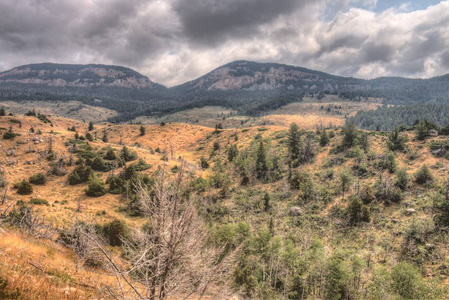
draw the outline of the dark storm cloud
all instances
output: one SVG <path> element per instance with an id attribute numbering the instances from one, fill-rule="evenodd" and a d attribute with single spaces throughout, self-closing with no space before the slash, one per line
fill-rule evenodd
<path id="1" fill-rule="evenodd" d="M 365 62 L 386 62 L 390 61 L 394 53 L 394 49 L 392 46 L 385 44 L 377 44 L 373 42 L 368 42 L 363 45 L 363 46 L 361 50 L 362 54 L 362 60 Z"/>
<path id="2" fill-rule="evenodd" d="M 174 10 L 178 15 L 182 23 L 184 32 L 187 37 L 195 42 L 205 45 L 214 45 L 230 38 L 245 37 L 250 37 L 257 33 L 260 25 L 271 22 L 282 15 L 290 14 L 303 7 L 312 1 L 304 0 L 176 0 L 174 3 Z"/>

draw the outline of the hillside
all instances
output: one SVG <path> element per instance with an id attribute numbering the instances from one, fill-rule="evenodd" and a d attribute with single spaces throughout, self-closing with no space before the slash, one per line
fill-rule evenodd
<path id="1" fill-rule="evenodd" d="M 193 124 L 118 125 L 97 122 L 89 132 L 88 123 L 51 116 L 31 116 L 0 116 L 2 185 L 0 249 L 0 279 L 8 281 L 0 287 L 0 292 L 12 296 L 16 291 L 25 298 L 49 299 L 63 296 L 69 299 L 113 298 L 111 291 L 119 292 L 112 267 L 94 244 L 77 248 L 70 237 L 80 230 L 88 237 L 98 233 L 98 243 L 111 254 L 119 269 L 140 268 L 125 246 L 140 245 L 139 231 L 155 230 L 153 217 L 145 214 L 144 194 L 136 193 L 134 182 L 157 197 L 162 173 L 178 182 L 184 204 L 177 213 L 181 216 L 193 205 L 205 227 L 201 237 L 195 235 L 197 226 L 187 232 L 210 247 L 217 247 L 221 257 L 229 257 L 232 263 L 208 291 L 211 298 L 225 297 L 230 290 L 236 299 L 319 298 L 333 299 L 330 295 L 353 299 L 447 299 L 448 261 L 447 241 L 448 235 L 447 190 L 448 136 L 425 136 L 419 140 L 413 131 L 390 133 L 360 131 L 351 126 L 305 131 L 284 125 L 253 125 L 245 128 L 216 130 Z M 139 291 L 147 291 L 135 273 L 126 273 L 126 278 L 133 281 Z M 196 269 L 194 274 L 175 268 L 177 275 L 196 276 L 205 270 Z M 188 264 L 195 251 L 179 252 Z M 126 294 L 134 292 L 119 275 Z M 31 180 L 32 193 L 23 181 Z M 186 288 L 175 293 L 188 292 L 189 285 L 179 285 Z M 22 221 L 33 215 L 32 223 Z M 86 172 L 97 176 L 85 177 Z"/>

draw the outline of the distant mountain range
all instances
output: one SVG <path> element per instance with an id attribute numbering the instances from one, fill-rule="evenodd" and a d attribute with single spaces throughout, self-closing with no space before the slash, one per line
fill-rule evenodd
<path id="1" fill-rule="evenodd" d="M 152 81 L 147 77 L 129 68 L 107 65 L 77 65 L 42 63 L 22 66 L 0 73 L 0 100 L 12 100 L 16 101 L 31 100 L 79 100 L 89 104 L 107 107 L 118 111 L 120 115 L 116 121 L 123 121 L 144 114 L 161 114 L 189 108 L 210 105 L 219 105 L 236 109 L 245 114 L 258 114 L 301 99 L 302 95 L 336 94 L 344 98 L 356 101 L 364 97 L 374 97 L 383 98 L 389 103 L 401 104 L 448 101 L 449 87 L 449 74 L 428 79 L 411 79 L 395 77 L 385 77 L 369 80 L 338 76 L 294 66 L 272 63 L 260 63 L 248 61 L 236 61 L 220 67 L 197 79 L 174 87 L 168 88 Z"/>

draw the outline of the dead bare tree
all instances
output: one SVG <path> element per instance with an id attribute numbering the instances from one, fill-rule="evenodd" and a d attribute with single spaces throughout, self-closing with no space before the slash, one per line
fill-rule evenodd
<path id="1" fill-rule="evenodd" d="M 85 222 L 81 222 L 77 221 L 68 229 L 60 232 L 59 241 L 67 247 L 72 249 L 75 254 L 75 267 L 77 272 L 82 267 L 86 265 L 93 266 L 101 266 L 104 262 L 104 257 L 94 241 L 101 241 L 100 237 L 96 234 L 95 227 Z"/>
<path id="2" fill-rule="evenodd" d="M 6 219 L 6 221 L 15 226 L 21 230 L 25 233 L 38 239 L 50 239 L 56 233 L 50 225 L 46 224 L 44 218 L 40 215 L 39 211 L 27 206 L 14 207 L 14 208 L 9 214 Z"/>
<path id="3" fill-rule="evenodd" d="M 192 200 L 183 196 L 183 175 L 181 171 L 175 181 L 168 181 L 166 172 L 162 169 L 159 179 L 151 193 L 141 185 L 138 189 L 142 210 L 147 220 L 147 226 L 142 229 L 135 229 L 124 242 L 124 249 L 130 265 L 126 270 L 122 270 L 101 244 L 97 243 L 112 266 L 120 288 L 108 289 L 109 293 L 120 291 L 110 296 L 119 299 L 125 299 L 124 286 L 129 286 L 138 299 L 166 299 L 173 297 L 186 299 L 194 295 L 198 298 L 204 297 L 216 283 L 220 282 L 220 295 L 214 295 L 218 298 L 229 296 L 227 285 L 229 270 L 233 260 L 233 255 L 228 256 L 224 259 L 220 258 L 221 250 L 207 246 L 207 233 L 204 225 L 197 213 Z"/>

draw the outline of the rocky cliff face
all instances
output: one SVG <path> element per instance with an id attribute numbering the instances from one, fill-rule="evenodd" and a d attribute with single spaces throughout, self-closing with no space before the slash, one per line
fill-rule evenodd
<path id="1" fill-rule="evenodd" d="M 33 84 L 42 84 L 52 86 L 63 87 L 67 86 L 74 87 L 83 87 L 106 86 L 138 89 L 153 88 L 157 85 L 141 74 L 128 68 L 115 66 L 101 65 L 77 65 L 55 64 L 36 64 L 18 67 L 8 71 L 0 73 L 0 83 L 15 82 Z"/>
<path id="2" fill-rule="evenodd" d="M 236 61 L 221 67 L 195 80 L 174 88 L 191 91 L 219 91 L 242 90 L 253 91 L 274 90 L 279 89 L 286 90 L 317 91 L 324 90 L 333 91 L 338 90 L 342 85 L 346 89 L 356 89 L 364 87 L 366 84 L 363 80 L 333 76 L 328 74 L 303 68 L 285 65 L 269 63 L 258 63 L 246 61 Z"/>

